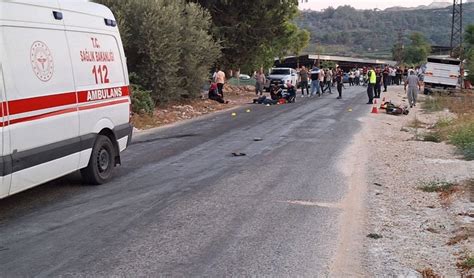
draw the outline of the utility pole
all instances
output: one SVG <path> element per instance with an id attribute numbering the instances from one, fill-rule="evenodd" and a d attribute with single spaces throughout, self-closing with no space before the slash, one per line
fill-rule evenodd
<path id="1" fill-rule="evenodd" d="M 397 42 L 395 48 L 395 56 L 396 60 L 398 63 L 398 65 L 401 65 L 403 61 L 404 40 L 404 30 L 402 29 L 396 29 L 397 33 Z"/>
<path id="2" fill-rule="evenodd" d="M 319 69 L 320 65 L 320 57 L 321 51 L 320 47 L 321 45 L 319 40 L 317 41 L 316 42 L 316 50 L 317 58 L 316 65 Z"/>
<path id="3" fill-rule="evenodd" d="M 462 51 L 463 37 L 463 11 L 462 0 L 453 0 L 452 24 L 451 41 L 451 56 L 453 57 L 459 55 L 461 55 Z"/>
<path id="4" fill-rule="evenodd" d="M 462 0 L 453 0 L 452 28 L 451 37 L 451 57 L 455 57 L 459 56 L 461 60 L 460 81 L 460 88 L 462 94 L 463 86 L 463 81 L 464 77 L 463 75 L 464 69 L 463 71 L 464 66 L 462 62 L 463 56 L 463 13 Z"/>

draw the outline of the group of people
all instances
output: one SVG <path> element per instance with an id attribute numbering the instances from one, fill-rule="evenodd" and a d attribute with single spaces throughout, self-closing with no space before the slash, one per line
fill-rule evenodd
<path id="1" fill-rule="evenodd" d="M 367 104 L 373 104 L 373 100 L 381 97 L 381 87 L 385 87 L 383 92 L 387 92 L 388 85 L 399 85 L 403 82 L 406 93 L 407 92 L 410 108 L 416 106 L 418 93 L 421 89 L 422 81 L 420 70 L 419 68 L 407 68 L 402 71 L 400 68 L 395 69 L 387 66 L 383 69 L 372 66 L 367 73 L 367 92 L 369 100 Z"/>
<path id="2" fill-rule="evenodd" d="M 303 65 L 299 71 L 299 82 L 301 87 L 302 97 L 305 97 L 305 89 L 307 97 L 316 96 L 316 95 L 320 96 L 327 92 L 332 95 L 332 87 L 336 86 L 337 90 L 339 94 L 338 99 L 342 99 L 343 77 L 344 74 L 341 68 L 338 67 L 334 69 L 325 68 L 327 69 L 320 68 L 314 65 L 310 71 Z M 311 87 L 311 92 L 310 94 L 309 87 Z M 310 85 L 309 80 L 312 80 Z"/>
<path id="3" fill-rule="evenodd" d="M 336 87 L 338 94 L 337 99 L 342 99 L 342 91 L 344 87 L 345 76 L 348 80 L 349 86 L 358 86 L 362 85 L 367 86 L 368 104 L 373 104 L 374 100 L 380 98 L 382 91 L 386 93 L 389 85 L 404 85 L 408 95 L 410 107 L 416 106 L 418 92 L 421 88 L 422 79 L 420 72 L 420 68 L 401 69 L 400 67 L 374 67 L 354 68 L 346 73 L 338 66 L 332 69 L 328 68 L 324 69 L 314 65 L 310 70 L 303 65 L 298 71 L 299 78 L 298 83 L 300 84 L 302 97 L 305 97 L 305 91 L 307 97 L 320 96 L 327 92 L 332 95 L 332 88 Z M 224 98 L 224 94 L 223 89 L 225 81 L 225 74 L 220 68 L 213 74 L 213 81 L 209 90 L 209 98 L 220 103 L 229 103 Z M 294 84 L 289 84 L 273 85 L 270 89 L 270 95 L 272 100 L 276 101 L 283 99 L 290 103 L 295 101 L 297 89 Z M 256 85 L 256 94 L 262 96 L 264 92 L 264 86 L 267 81 L 264 71 L 261 69 L 255 73 Z M 281 86 L 285 87 L 284 91 Z"/>

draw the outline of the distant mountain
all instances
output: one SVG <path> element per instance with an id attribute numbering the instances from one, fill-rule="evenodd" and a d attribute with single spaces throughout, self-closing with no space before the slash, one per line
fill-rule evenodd
<path id="1" fill-rule="evenodd" d="M 413 8 L 405 7 L 399 7 L 401 6 L 391 7 L 384 10 L 385 11 L 398 11 L 417 10 L 423 10 L 436 9 L 440 9 L 448 7 L 452 5 L 452 2 L 442 1 L 436 1 L 428 5 L 421 5 L 417 7 L 411 7 Z M 473 1 L 474 1 L 474 0 L 470 0 Z"/>
<path id="2" fill-rule="evenodd" d="M 320 12 L 314 11 L 303 11 L 297 22 L 299 26 L 307 29 L 311 32 L 312 46 L 306 50 L 311 53 L 315 52 L 316 44 L 320 45 L 330 54 L 373 57 L 390 56 L 391 50 L 397 39 L 397 30 L 403 30 L 405 35 L 405 43 L 408 43 L 408 35 L 415 31 L 423 33 L 433 45 L 450 46 L 451 18 L 452 9 L 449 2 L 439 1 L 428 6 L 411 9 L 403 9 L 399 10 L 395 8 L 384 10 L 357 10 L 349 6 L 341 6 L 337 8 L 329 8 Z M 474 24 L 474 0 L 470 0 L 470 3 L 464 2 L 464 25 Z"/>

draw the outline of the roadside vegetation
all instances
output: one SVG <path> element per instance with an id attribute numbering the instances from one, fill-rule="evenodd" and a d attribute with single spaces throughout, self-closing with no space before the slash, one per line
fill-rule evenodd
<path id="1" fill-rule="evenodd" d="M 436 96 L 428 98 L 424 103 L 423 107 L 426 112 L 431 112 L 440 111 L 446 109 L 455 115 L 453 118 L 440 118 L 429 133 L 424 134 L 424 140 L 427 141 L 438 142 L 445 141 L 457 147 L 460 153 L 468 160 L 474 160 L 474 96 L 470 93 L 459 94 L 459 93 L 453 96 Z"/>
<path id="2" fill-rule="evenodd" d="M 350 6 L 340 6 L 336 8 L 328 8 L 321 11 L 304 11 L 298 21 L 299 25 L 310 30 L 312 39 L 311 46 L 307 49 L 307 53 L 316 53 L 316 45 L 322 45 L 325 49 L 324 54 L 330 54 L 346 56 L 355 56 L 379 58 L 385 57 L 389 60 L 392 56 L 390 51 L 397 40 L 397 30 L 403 30 L 407 36 L 412 32 L 421 32 L 425 35 L 428 42 L 433 45 L 450 45 L 451 22 L 452 6 L 440 9 L 425 10 L 413 9 L 408 10 L 396 8 L 384 10 L 375 9 L 357 10 Z M 474 3 L 467 3 L 463 0 L 463 21 L 467 24 L 474 24 Z M 405 46 L 409 41 L 405 39 Z"/>
<path id="3" fill-rule="evenodd" d="M 437 192 L 435 193 L 441 193 L 451 191 L 455 184 L 449 182 L 437 181 L 433 181 L 424 183 L 420 186 L 418 188 L 424 192 L 431 193 Z"/>
<path id="4" fill-rule="evenodd" d="M 459 267 L 465 270 L 470 270 L 474 268 L 474 256 L 469 256 L 461 262 L 459 263 Z"/>
<path id="5" fill-rule="evenodd" d="M 298 14 L 298 0 L 283 0 L 276 3 L 272 0 L 247 1 L 233 0 L 223 1 L 201 0 L 93 0 L 110 7 L 117 19 L 122 38 L 132 85 L 132 107 L 135 114 L 152 116 L 156 106 L 166 107 L 181 104 L 188 104 L 201 97 L 201 91 L 209 81 L 216 66 L 220 66 L 229 76 L 239 70 L 243 73 L 251 74 L 260 67 L 267 67 L 273 64 L 274 58 L 290 54 L 299 54 L 309 43 L 309 32 L 299 28 L 293 21 Z"/>

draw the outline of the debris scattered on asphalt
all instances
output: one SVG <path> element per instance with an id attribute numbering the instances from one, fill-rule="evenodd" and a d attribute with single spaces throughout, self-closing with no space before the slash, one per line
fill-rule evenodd
<path id="1" fill-rule="evenodd" d="M 252 110 L 248 109 L 247 108 L 246 113 L 250 113 L 251 111 Z"/>
<path id="2" fill-rule="evenodd" d="M 238 114 L 234 112 L 230 115 L 233 117 L 236 117 L 237 115 Z"/>
<path id="3" fill-rule="evenodd" d="M 246 156 L 246 154 L 245 153 L 235 152 L 231 154 L 235 157 L 239 157 Z"/>
<path id="4" fill-rule="evenodd" d="M 254 138 L 253 141 L 260 142 L 258 141 L 263 141 L 263 138 Z"/>
<path id="5" fill-rule="evenodd" d="M 376 183 L 373 184 L 380 187 L 384 186 L 381 184 L 376 182 Z"/>
<path id="6" fill-rule="evenodd" d="M 371 233 L 367 235 L 368 238 L 375 239 L 379 239 L 383 238 L 383 236 L 378 234 L 372 233 Z"/>

